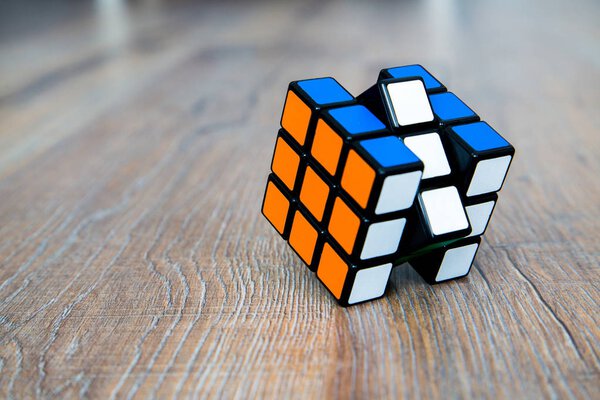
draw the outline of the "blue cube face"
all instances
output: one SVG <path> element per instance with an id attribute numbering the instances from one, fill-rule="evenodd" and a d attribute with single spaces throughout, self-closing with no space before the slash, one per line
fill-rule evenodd
<path id="1" fill-rule="evenodd" d="M 349 134 L 357 134 L 381 130 L 387 127 L 365 107 L 360 105 L 352 105 L 354 106 L 343 107 L 330 110 L 329 113 Z"/>
<path id="2" fill-rule="evenodd" d="M 420 65 L 409 65 L 405 66 L 387 69 L 387 71 L 393 78 L 420 77 L 424 80 L 425 87 L 427 90 L 443 88 L 442 84 L 438 81 L 428 72 Z"/>
<path id="3" fill-rule="evenodd" d="M 475 113 L 453 93 L 448 92 L 444 93 L 431 95 L 430 100 L 434 112 L 441 122 L 448 122 L 468 118 L 476 117 Z"/>
<path id="4" fill-rule="evenodd" d="M 320 105 L 324 105 L 352 100 L 353 96 L 349 93 L 336 81 L 332 78 L 326 77 L 328 78 L 322 78 L 299 81 L 298 86 L 312 98 L 314 102 Z"/>
<path id="5" fill-rule="evenodd" d="M 485 122 L 478 122 L 469 124 L 454 126 L 451 130 L 476 152 L 480 152 L 510 147 L 510 144 Z"/>
<path id="6" fill-rule="evenodd" d="M 392 136 L 365 140 L 359 143 L 376 162 L 385 168 L 395 167 L 407 164 L 417 163 L 421 161 L 419 159 L 398 137 Z"/>

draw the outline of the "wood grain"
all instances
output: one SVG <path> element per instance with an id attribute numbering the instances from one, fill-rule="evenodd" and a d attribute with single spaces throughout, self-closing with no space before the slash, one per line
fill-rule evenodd
<path id="1" fill-rule="evenodd" d="M 600 398 L 599 274 L 600 246 L 600 3 L 592 1 L 539 2 L 389 2 L 123 3 L 119 2 L 22 4 L 8 1 L 0 11 L 0 398 L 256 398 Z M 333 75 L 355 94 L 372 84 L 380 68 L 416 62 L 423 63 L 516 146 L 517 155 L 470 278 L 430 288 L 410 269 L 395 269 L 387 298 L 347 309 L 339 308 L 321 285 L 258 213 L 287 82 L 295 79 Z"/>

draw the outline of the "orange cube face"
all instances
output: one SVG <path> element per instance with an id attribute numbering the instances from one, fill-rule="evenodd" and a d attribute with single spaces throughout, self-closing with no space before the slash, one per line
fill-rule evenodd
<path id="1" fill-rule="evenodd" d="M 290 190 L 293 190 L 300 163 L 300 157 L 292 147 L 280 136 L 277 140 L 274 154 L 271 167 L 272 170 Z"/>
<path id="2" fill-rule="evenodd" d="M 281 124 L 284 129 L 293 136 L 296 141 L 301 145 L 304 145 L 311 116 L 311 111 L 308 105 L 307 105 L 292 91 L 288 91 L 287 98 L 284 107 Z"/>
<path id="3" fill-rule="evenodd" d="M 364 210 L 367 206 L 375 178 L 376 174 L 372 167 L 361 157 L 360 157 L 356 151 L 352 150 L 348 153 L 348 158 L 345 165 L 341 181 L 341 186 Z"/>
<path id="4" fill-rule="evenodd" d="M 340 246 L 345 250 L 347 254 L 351 254 L 355 244 L 360 226 L 360 219 L 339 196 L 335 201 L 330 220 L 328 229 L 330 233 Z"/>
<path id="5" fill-rule="evenodd" d="M 290 202 L 271 180 L 270 182 L 269 180 L 266 191 L 262 211 L 265 216 L 282 236 L 284 233 L 290 206 Z"/>
<path id="6" fill-rule="evenodd" d="M 318 238 L 318 233 L 309 221 L 297 210 L 295 213 L 290 234 L 289 243 L 294 249 L 306 264 L 310 266 L 312 263 Z"/>
<path id="7" fill-rule="evenodd" d="M 328 243 L 325 243 L 317 270 L 317 276 L 339 301 L 344 286 L 348 272 L 348 266 L 344 261 Z"/>
<path id="8" fill-rule="evenodd" d="M 322 221 L 327 202 L 329 195 L 330 189 L 326 182 L 308 165 L 302 184 L 299 198 L 301 202 L 320 223 Z"/>
<path id="9" fill-rule="evenodd" d="M 333 130 L 326 122 L 319 118 L 317 125 L 313 145 L 312 143 L 311 153 L 314 158 L 320 163 L 331 176 L 334 176 L 336 172 L 341 154 L 343 143 L 342 138 L 337 134 Z"/>

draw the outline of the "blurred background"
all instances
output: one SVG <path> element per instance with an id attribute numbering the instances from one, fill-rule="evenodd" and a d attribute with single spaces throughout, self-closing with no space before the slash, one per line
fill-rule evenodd
<path id="1" fill-rule="evenodd" d="M 380 68 L 421 62 L 482 115 L 518 145 L 519 137 L 531 130 L 545 130 L 564 138 L 568 136 L 570 117 L 589 120 L 589 127 L 598 127 L 597 98 L 600 59 L 598 22 L 600 4 L 596 1 L 494 1 L 444 0 L 296 2 L 288 1 L 133 1 L 111 0 L 81 1 L 7 1 L 0 4 L 0 145 L 11 150 L 0 159 L 0 173 L 41 152 L 84 126 L 97 116 L 122 105 L 152 87 L 162 91 L 179 90 L 182 70 L 185 75 L 185 93 L 155 99 L 172 112 L 204 107 L 229 118 L 231 112 L 253 100 L 267 103 L 256 121 L 264 131 L 275 132 L 285 85 L 293 79 L 333 75 L 356 95 L 372 84 Z M 14 134 L 19 128 L 31 134 L 26 143 L 15 143 Z M 579 116 L 564 115 L 566 104 L 578 104 Z M 243 89 L 256 87 L 255 99 L 242 98 Z M 265 96 L 270 85 L 279 89 Z"/>

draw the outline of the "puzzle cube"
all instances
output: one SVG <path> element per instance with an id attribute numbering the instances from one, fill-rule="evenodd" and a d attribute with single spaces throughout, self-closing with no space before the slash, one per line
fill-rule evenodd
<path id="1" fill-rule="evenodd" d="M 498 199 L 497 192 L 501 189 L 514 154 L 514 148 L 426 69 L 419 65 L 382 69 L 375 84 L 355 98 L 333 78 L 319 78 L 293 82 L 289 84 L 261 212 L 341 305 L 351 305 L 383 297 L 393 266 L 410 265 L 431 285 L 463 277 L 468 274 Z"/>

